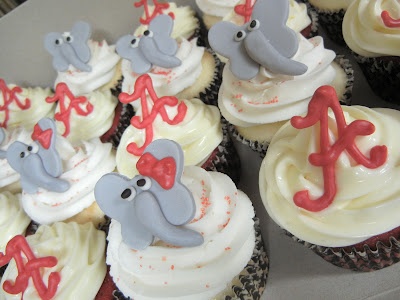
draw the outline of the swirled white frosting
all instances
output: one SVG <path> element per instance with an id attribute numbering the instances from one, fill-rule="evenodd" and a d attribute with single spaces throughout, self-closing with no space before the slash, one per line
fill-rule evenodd
<path id="1" fill-rule="evenodd" d="M 115 111 L 118 101 L 115 96 L 112 95 L 110 90 L 104 91 L 95 91 L 85 95 L 87 101 L 80 106 L 85 109 L 86 105 L 90 103 L 93 107 L 93 111 L 86 116 L 77 114 L 75 110 L 72 110 L 69 120 L 70 128 L 70 133 L 65 137 L 74 144 L 76 144 L 83 140 L 89 140 L 96 137 L 101 137 L 112 125 L 114 119 Z M 56 124 L 58 133 L 62 136 L 65 132 L 66 128 L 63 122 L 57 121 Z M 56 109 L 56 113 L 60 111 L 60 105 L 58 104 Z"/>
<path id="2" fill-rule="evenodd" d="M 75 215 L 91 205 L 95 200 L 93 191 L 96 183 L 104 174 L 111 172 L 116 168 L 115 157 L 111 143 L 103 143 L 97 138 L 87 141 L 83 141 L 81 145 L 74 147 L 64 138 L 58 135 L 56 147 L 61 157 L 63 165 L 63 173 L 59 178 L 70 182 L 70 187 L 65 193 L 58 193 L 39 188 L 35 194 L 22 193 L 22 200 L 23 208 L 32 219 L 40 224 L 48 224 L 53 222 L 62 221 Z"/>
<path id="3" fill-rule="evenodd" d="M 181 38 L 188 39 L 192 38 L 196 30 L 199 26 L 199 21 L 196 16 L 196 13 L 191 6 L 178 6 L 174 3 L 169 2 L 169 7 L 170 8 L 163 10 L 163 14 L 168 14 L 173 13 L 174 17 L 174 23 L 173 30 L 171 35 L 174 39 Z M 135 35 L 142 35 L 145 30 L 148 29 L 148 25 L 140 25 L 134 32 Z M 148 5 L 150 13 L 152 13 L 154 9 L 154 6 Z M 143 13 L 142 18 L 146 18 L 145 13 Z"/>
<path id="4" fill-rule="evenodd" d="M 383 22 L 381 16 L 382 11 L 388 11 L 390 16 L 394 19 L 400 19 L 400 2 L 395 0 L 378 0 L 374 1 L 362 0 L 354 0 L 347 10 L 343 20 L 343 36 L 349 48 L 358 54 L 366 57 L 389 56 L 400 56 L 400 27 L 396 27 L 388 28 Z"/>
<path id="5" fill-rule="evenodd" d="M 353 245 L 374 236 L 388 231 L 399 226 L 400 222 L 398 215 L 400 208 L 400 189 L 398 183 L 400 179 L 400 141 L 392 137 L 393 128 L 400 128 L 400 112 L 388 109 L 372 109 L 360 106 L 343 107 L 347 124 L 355 120 L 366 120 L 373 123 L 376 129 L 373 134 L 365 136 L 358 136 L 355 141 L 361 152 L 368 157 L 371 148 L 380 145 L 386 145 L 388 149 L 388 159 L 380 168 L 372 169 L 356 164 L 346 151 L 342 152 L 335 164 L 337 193 L 332 204 L 321 212 L 310 212 L 295 206 L 293 199 L 294 194 L 301 190 L 309 190 L 310 196 L 317 198 L 323 194 L 324 186 L 322 168 L 311 165 L 308 161 L 308 156 L 312 153 L 319 152 L 319 129 L 314 126 L 299 130 L 291 126 L 289 122 L 274 136 L 260 169 L 259 186 L 262 199 L 268 213 L 277 224 L 302 240 L 318 245 L 335 247 Z M 332 113 L 329 117 L 329 123 L 331 146 L 337 138 L 337 125 Z"/>
<path id="6" fill-rule="evenodd" d="M 187 111 L 185 117 L 182 122 L 176 125 L 170 125 L 163 121 L 160 115 L 156 117 L 153 123 L 153 132 L 154 136 L 153 140 L 164 138 L 172 139 L 181 145 L 185 159 L 185 165 L 201 165 L 221 142 L 223 137 L 220 120 L 220 115 L 218 107 L 204 104 L 201 100 L 195 98 L 190 100 L 180 100 L 179 103 L 183 102 L 187 107 Z M 145 143 L 146 133 L 145 129 L 137 129 L 131 125 L 124 131 L 116 154 L 117 166 L 118 171 L 126 176 L 131 177 L 137 174 L 136 164 L 140 157 L 132 154 L 127 151 L 127 145 L 133 142 L 140 147 Z M 177 114 L 177 107 L 164 106 L 170 119 L 173 119 Z M 142 116 L 142 109 L 138 100 L 133 103 L 136 112 L 136 116 Z M 151 100 L 148 100 L 150 113 L 152 105 Z"/>
<path id="7" fill-rule="evenodd" d="M 30 246 L 36 257 L 56 256 L 57 260 L 57 265 L 51 268 L 42 268 L 42 276 L 47 287 L 48 276 L 52 272 L 59 272 L 61 279 L 57 287 L 57 291 L 53 299 L 61 300 L 78 299 L 94 299 L 104 279 L 106 273 L 105 254 L 105 233 L 94 228 L 91 223 L 80 225 L 76 223 L 56 223 L 51 226 L 41 225 L 36 233 L 26 238 Z M 9 264 L 1 282 L 2 287 L 5 280 L 10 280 L 14 281 L 18 273 L 14 260 L 12 260 Z M 29 283 L 24 293 L 23 298 L 32 300 L 41 299 L 31 279 Z M 21 299 L 21 294 L 14 295 L 9 294 L 2 290 L 0 293 L 0 299 Z"/>
<path id="8" fill-rule="evenodd" d="M 55 104 L 45 102 L 46 98 L 53 95 L 50 88 L 33 87 L 35 88 L 21 88 L 21 93 L 14 93 L 20 104 L 25 105 L 29 100 L 29 108 L 25 109 L 22 109 L 17 105 L 16 101 L 11 102 L 8 107 L 9 113 L 9 119 L 6 127 L 10 129 L 22 126 L 26 128 L 31 129 L 42 117 L 52 116 L 54 112 Z M 0 106 L 3 106 L 5 101 L 10 99 L 4 99 L 4 94 L 0 92 Z M 0 111 L 0 121 L 4 123 L 5 117 L 5 111 Z M 9 89 L 13 89 L 17 85 L 11 84 L 6 85 Z"/>
<path id="9" fill-rule="evenodd" d="M 20 194 L 15 195 L 7 191 L 5 191 L 0 193 L 0 252 L 4 252 L 4 250 L 9 240 L 10 240 L 16 235 L 20 234 L 24 235 L 26 229 L 31 221 L 22 208 L 20 201 Z"/>
<path id="10" fill-rule="evenodd" d="M 22 142 L 26 144 L 32 144 L 31 133 L 32 132 L 27 130 L 22 127 L 18 127 L 10 130 L 3 129 L 5 133 L 5 138 L 3 142 L 0 146 L 0 151 L 7 151 L 8 148 L 13 142 L 18 141 Z M 8 187 L 10 185 L 19 182 L 20 176 L 9 164 L 6 158 L 0 160 L 0 188 Z"/>
<path id="11" fill-rule="evenodd" d="M 346 10 L 353 0 L 334 0 L 336 1 L 328 0 L 309 0 L 310 5 L 311 4 L 315 7 L 322 10 L 329 11 L 338 11 L 342 9 Z"/>
<path id="12" fill-rule="evenodd" d="M 306 73 L 298 76 L 289 76 L 268 72 L 265 68 L 261 67 L 258 75 L 254 78 L 250 80 L 240 80 L 232 74 L 229 68 L 229 62 L 225 67 L 223 73 L 223 81 L 219 91 L 218 104 L 222 115 L 232 124 L 243 127 L 247 127 L 287 120 L 295 115 L 304 113 L 307 109 L 307 106 L 315 90 L 322 85 L 330 84 L 335 78 L 336 72 L 331 64 L 335 57 L 335 53 L 331 50 L 325 49 L 322 37 L 318 36 L 308 40 L 298 34 L 299 40 L 299 49 L 292 59 L 307 65 L 308 69 Z"/>
<path id="13" fill-rule="evenodd" d="M 147 299 L 210 299 L 231 284 L 232 279 L 245 267 L 251 256 L 255 243 L 255 236 L 253 224 L 254 210 L 248 197 L 236 188 L 233 182 L 226 175 L 215 172 L 207 172 L 198 167 L 191 166 L 185 168 L 182 182 L 192 191 L 197 207 L 195 218 L 191 223 L 184 226 L 202 233 L 205 242 L 200 246 L 188 248 L 171 247 L 159 241 L 142 251 L 134 251 L 124 244 L 121 237 L 121 226 L 116 220 L 112 221 L 108 237 L 107 264 L 111 265 L 110 273 L 114 281 L 125 296 L 129 296 L 136 300 Z"/>
<path id="14" fill-rule="evenodd" d="M 197 39 L 190 41 L 184 39 L 180 39 L 179 46 L 176 56 L 181 60 L 181 65 L 174 68 L 168 69 L 155 66 L 147 73 L 152 79 L 154 90 L 159 97 L 176 95 L 194 84 L 202 71 L 202 66 L 201 62 L 205 48 L 197 46 L 196 43 Z M 122 91 L 130 94 L 133 93 L 136 81 L 141 75 L 133 72 L 131 66 L 131 62 L 125 59 L 122 62 L 121 68 L 124 79 L 122 85 Z"/>
<path id="15" fill-rule="evenodd" d="M 89 93 L 92 91 L 100 89 L 112 80 L 117 72 L 118 64 L 120 60 L 119 56 L 115 51 L 115 45 L 109 46 L 105 40 L 100 42 L 89 40 L 88 44 L 91 53 L 91 57 L 88 64 L 93 69 L 89 72 L 80 71 L 71 65 L 66 72 L 59 72 L 54 85 L 55 88 L 59 82 L 65 82 L 71 91 L 75 96 Z"/>
<path id="16" fill-rule="evenodd" d="M 298 3 L 297 1 L 293 0 L 289 0 L 289 14 L 287 22 L 286 21 L 287 26 L 297 32 L 300 32 L 311 24 L 311 20 L 309 16 L 308 16 L 306 4 L 302 3 Z M 243 16 L 239 15 L 232 9 L 230 13 L 226 14 L 222 20 L 232 22 L 238 25 L 243 25 L 245 20 Z M 236 5 L 241 5 L 245 4 L 246 0 L 240 0 Z M 251 1 L 251 5 L 254 5 L 255 0 Z"/>
<path id="17" fill-rule="evenodd" d="M 224 17 L 230 13 L 234 8 L 234 6 L 240 1 L 238 0 L 196 0 L 196 3 L 200 10 L 205 14 L 206 14 L 219 17 Z"/>

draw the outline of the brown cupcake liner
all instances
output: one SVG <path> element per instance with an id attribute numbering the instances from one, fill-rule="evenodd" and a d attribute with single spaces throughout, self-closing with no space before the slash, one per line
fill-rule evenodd
<path id="1" fill-rule="evenodd" d="M 223 118 L 220 123 L 222 123 L 223 139 L 214 152 L 209 158 L 202 166 L 205 170 L 210 171 L 215 171 L 223 173 L 229 176 L 237 186 L 240 180 L 241 170 L 241 165 L 240 158 L 228 131 L 228 123 Z"/>
<path id="2" fill-rule="evenodd" d="M 254 224 L 256 239 L 256 241 L 252 256 L 249 262 L 239 276 L 239 283 L 233 284 L 231 288 L 232 294 L 236 296 L 223 296 L 222 299 L 227 300 L 239 299 L 246 300 L 259 300 L 266 286 L 267 278 L 269 270 L 269 261 L 263 242 L 258 218 L 254 218 Z M 130 300 L 130 297 L 126 298 L 118 288 L 112 292 L 112 296 L 114 300 Z"/>
<path id="3" fill-rule="evenodd" d="M 206 47 L 206 51 L 210 53 L 213 57 L 215 62 L 215 67 L 213 77 L 209 85 L 201 92 L 200 92 L 198 97 L 205 103 L 209 105 L 212 105 L 217 106 L 218 104 L 218 95 L 220 86 L 222 82 L 222 73 L 223 65 L 222 63 L 216 54 L 212 49 Z"/>
<path id="4" fill-rule="evenodd" d="M 352 66 L 349 60 L 343 55 L 337 55 L 335 59 L 335 62 L 342 67 L 346 75 L 346 83 L 345 90 L 343 95 L 339 95 L 338 94 L 340 103 L 346 105 L 350 105 L 351 103 L 353 84 L 354 86 L 354 71 Z"/>
<path id="5" fill-rule="evenodd" d="M 369 85 L 374 93 L 385 101 L 396 104 L 400 104 L 400 58 L 393 56 L 371 57 L 364 57 L 353 52 L 353 56 L 359 65 Z"/>
<path id="6" fill-rule="evenodd" d="M 376 242 L 375 247 L 371 248 L 369 245 L 365 244 L 361 247 L 348 246 L 344 248 L 338 247 L 325 247 L 309 243 L 298 238 L 286 231 L 287 235 L 291 236 L 293 240 L 303 245 L 308 248 L 328 262 L 338 267 L 348 269 L 353 271 L 368 272 L 382 269 L 400 261 L 400 241 L 391 235 L 387 243 L 380 241 Z"/>
<path id="7" fill-rule="evenodd" d="M 319 21 L 319 17 L 318 13 L 308 2 L 300 1 L 299 2 L 305 3 L 307 8 L 307 13 L 309 17 L 311 20 L 311 24 L 306 28 L 301 31 L 301 33 L 304 37 L 309 38 L 311 38 L 318 35 Z"/>

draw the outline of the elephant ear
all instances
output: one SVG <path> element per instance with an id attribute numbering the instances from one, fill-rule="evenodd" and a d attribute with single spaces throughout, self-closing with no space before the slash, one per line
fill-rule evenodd
<path id="1" fill-rule="evenodd" d="M 62 34 L 54 32 L 53 32 L 46 34 L 44 41 L 44 46 L 47 51 L 53 56 L 53 67 L 58 71 L 63 72 L 67 70 L 69 66 L 69 63 L 62 53 L 61 50 L 61 44 L 64 42 Z"/>
<path id="2" fill-rule="evenodd" d="M 143 54 L 139 46 L 140 38 L 133 35 L 125 35 L 118 40 L 116 44 L 116 50 L 119 56 L 130 61 L 131 65 L 132 71 L 138 74 L 142 74 L 146 73 L 151 69 L 152 65 Z"/>
<path id="3" fill-rule="evenodd" d="M 5 138 L 5 133 L 4 129 L 0 127 L 0 147 L 3 142 Z M 0 150 L 0 159 L 2 159 L 6 158 L 6 156 L 7 152 L 2 150 Z"/>
<path id="4" fill-rule="evenodd" d="M 91 35 L 91 29 L 89 24 L 85 22 L 81 21 L 79 21 L 74 24 L 72 29 L 70 33 L 71 38 L 70 44 L 74 50 L 77 56 L 82 62 L 86 63 L 90 60 L 91 54 L 91 53 L 90 49 L 88 45 L 88 41 Z"/>
<path id="5" fill-rule="evenodd" d="M 181 178 L 183 173 L 184 163 L 184 155 L 180 145 L 174 141 L 166 139 L 161 139 L 153 141 L 145 150 L 144 153 L 149 153 L 158 160 L 161 161 L 171 157 L 175 162 L 175 172 L 173 185 L 169 188 L 163 188 L 159 185 L 153 184 L 150 190 L 155 196 L 166 219 L 170 223 L 174 225 L 182 225 L 187 223 L 193 219 L 196 211 L 196 206 L 192 194 L 181 182 Z M 151 174 L 143 174 L 143 175 L 151 177 Z M 142 173 L 140 167 L 137 169 Z"/>
<path id="6" fill-rule="evenodd" d="M 54 177 L 58 177 L 62 174 L 63 170 L 62 165 L 62 161 L 60 157 L 56 148 L 56 126 L 54 120 L 49 118 L 43 118 L 35 125 L 34 130 L 32 134 L 32 139 L 37 142 L 39 147 L 38 154 L 41 157 L 44 168 L 48 174 Z"/>
<path id="7" fill-rule="evenodd" d="M 252 16 L 252 20 L 256 19 L 260 22 L 259 29 L 274 48 L 282 55 L 288 58 L 292 57 L 297 52 L 298 46 L 298 39 L 295 31 L 294 31 L 286 25 L 289 13 L 289 1 L 285 0 L 257 0 L 254 6 Z"/>
<path id="8" fill-rule="evenodd" d="M 252 59 L 250 57 L 247 52 L 243 41 L 246 35 L 246 25 L 241 26 L 228 22 L 222 21 L 211 27 L 208 34 L 208 38 L 210 45 L 215 52 L 229 59 L 230 67 L 231 72 L 238 78 L 244 80 L 248 80 L 256 76 L 259 70 L 259 64 Z M 238 33 L 241 32 L 242 36 L 238 39 Z"/>
<path id="9" fill-rule="evenodd" d="M 153 34 L 153 39 L 159 50 L 163 53 L 171 56 L 176 54 L 178 49 L 178 45 L 175 39 L 171 38 L 171 34 L 173 29 L 174 22 L 172 18 L 168 15 L 162 14 L 153 19 L 149 25 L 149 29 Z"/>

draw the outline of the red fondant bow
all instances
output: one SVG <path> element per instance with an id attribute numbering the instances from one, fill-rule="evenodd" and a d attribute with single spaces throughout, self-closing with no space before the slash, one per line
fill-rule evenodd
<path id="1" fill-rule="evenodd" d="M 37 123 L 34 127 L 34 128 L 33 132 L 31 136 L 32 140 L 37 141 L 41 144 L 43 148 L 48 149 L 49 149 L 51 142 L 52 131 L 53 130 L 49 129 L 43 131 Z"/>
<path id="2" fill-rule="evenodd" d="M 138 170 L 141 175 L 150 177 L 157 181 L 163 189 L 170 189 L 174 186 L 175 180 L 176 168 L 176 164 L 175 160 L 171 157 L 167 157 L 159 160 L 149 153 L 144 153 L 138 161 L 136 165 Z"/>

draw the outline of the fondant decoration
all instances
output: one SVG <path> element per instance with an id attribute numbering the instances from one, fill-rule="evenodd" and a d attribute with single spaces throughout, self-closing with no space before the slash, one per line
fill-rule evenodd
<path id="1" fill-rule="evenodd" d="M 140 0 L 136 2 L 135 1 L 134 6 L 137 8 L 143 6 L 144 8 L 145 18 L 140 17 L 142 18 L 139 19 L 140 23 L 144 25 L 148 25 L 155 17 L 164 13 L 163 11 L 169 8 L 170 7 L 169 3 L 160 3 L 156 0 L 153 0 L 153 5 L 154 9 L 153 9 L 152 13 L 150 13 L 149 4 L 148 5 L 148 0 Z M 167 14 L 173 19 L 174 19 L 174 14 L 171 12 Z"/>
<path id="2" fill-rule="evenodd" d="M 63 33 L 53 32 L 49 33 L 45 36 L 44 43 L 45 48 L 53 57 L 53 67 L 58 71 L 63 72 L 67 71 L 70 65 L 81 71 L 90 72 L 92 68 L 87 63 L 89 62 L 91 55 L 90 49 L 87 43 L 90 37 L 91 33 L 90 25 L 87 22 L 79 21 L 73 25 L 72 31 Z"/>
<path id="3" fill-rule="evenodd" d="M 386 26 L 390 28 L 399 28 L 400 26 L 400 19 L 395 19 L 390 16 L 389 12 L 385 10 L 386 11 L 382 11 L 381 16 L 382 20 L 385 25 Z"/>
<path id="4" fill-rule="evenodd" d="M 235 13 L 238 15 L 243 16 L 244 20 L 244 23 L 246 23 L 250 21 L 253 10 L 254 5 L 256 1 L 257 0 L 245 0 L 245 3 L 243 4 L 237 4 L 234 8 Z"/>
<path id="5" fill-rule="evenodd" d="M 182 62 L 175 55 L 177 51 L 178 47 L 176 40 L 170 37 L 173 27 L 173 21 L 171 17 L 167 15 L 160 15 L 151 21 L 148 28 L 141 37 L 139 37 L 132 35 L 125 35 L 118 40 L 116 44 L 116 52 L 122 57 L 131 61 L 131 66 L 133 71 L 138 74 L 142 74 L 147 72 L 151 69 L 153 65 L 164 68 L 173 68 L 179 66 Z"/>
<path id="6" fill-rule="evenodd" d="M 39 187 L 56 192 L 64 192 L 69 189 L 69 183 L 62 179 L 58 178 L 62 173 L 62 161 L 55 147 L 56 143 L 56 129 L 54 120 L 47 118 L 43 118 L 35 126 L 32 134 L 33 144 L 29 145 L 18 141 L 12 143 L 7 150 L 6 157 L 8 162 L 13 169 L 20 174 L 21 185 L 24 191 L 28 193 L 36 193 Z"/>
<path id="7" fill-rule="evenodd" d="M 254 6 L 252 16 L 252 20 L 241 26 L 225 21 L 215 24 L 210 30 L 208 36 L 211 47 L 219 54 L 226 57 L 230 60 L 230 69 L 235 76 L 242 80 L 249 80 L 253 78 L 258 74 L 260 66 L 262 66 L 271 72 L 294 76 L 304 74 L 307 70 L 307 66 L 290 58 L 297 52 L 298 46 L 298 39 L 296 33 L 286 25 L 289 11 L 289 2 L 286 0 L 258 0 Z"/>
<path id="8" fill-rule="evenodd" d="M 355 143 L 355 139 L 359 136 L 366 136 L 371 134 L 375 131 L 375 127 L 371 122 L 364 120 L 356 120 L 347 124 L 335 90 L 332 86 L 323 86 L 317 89 L 309 103 L 307 116 L 303 117 L 298 116 L 292 117 L 291 122 L 292 126 L 298 129 L 310 127 L 319 122 L 320 133 L 319 142 L 320 153 L 313 153 L 309 155 L 309 161 L 312 165 L 322 167 L 323 171 L 324 191 L 323 195 L 316 199 L 311 199 L 308 190 L 299 191 L 294 196 L 294 203 L 298 206 L 309 211 L 316 212 L 320 211 L 328 207 L 332 203 L 337 192 L 335 169 L 335 164 L 341 154 L 345 151 L 357 163 L 362 165 L 367 168 L 374 169 L 383 165 L 387 161 L 388 148 L 384 145 L 374 146 L 370 151 L 370 158 L 366 157 L 360 150 Z M 331 145 L 330 143 L 328 110 L 329 108 L 333 111 L 337 126 L 337 140 Z"/>
<path id="9" fill-rule="evenodd" d="M 58 101 L 59 111 L 54 114 L 54 120 L 64 123 L 65 130 L 62 136 L 67 137 L 70 133 L 70 127 L 71 129 L 70 121 L 71 113 L 73 109 L 78 115 L 83 116 L 87 116 L 92 113 L 94 108 L 92 104 L 83 96 L 75 97 L 72 93 L 68 87 L 63 81 L 57 84 L 54 96 L 52 97 L 47 97 L 46 100 L 47 103 L 53 103 Z"/>
<path id="10" fill-rule="evenodd" d="M 141 250 L 149 246 L 153 241 L 155 237 L 171 245 L 189 247 L 203 244 L 203 238 L 201 234 L 190 229 L 180 226 L 188 223 L 193 219 L 196 209 L 192 193 L 180 182 L 183 171 L 184 161 L 183 152 L 179 144 L 171 140 L 161 139 L 153 142 L 147 147 L 144 154 L 137 163 L 137 168 L 141 174 L 129 179 L 117 173 L 106 174 L 98 181 L 95 187 L 95 196 L 98 204 L 105 214 L 121 223 L 123 240 L 131 248 Z"/>
<path id="11" fill-rule="evenodd" d="M 140 129 L 145 129 L 145 141 L 144 145 L 140 146 L 133 142 L 127 145 L 127 151 L 134 155 L 139 156 L 143 154 L 145 148 L 153 141 L 154 133 L 153 123 L 158 114 L 160 115 L 163 121 L 170 125 L 176 125 L 183 121 L 186 115 L 187 107 L 184 102 L 180 102 L 176 97 L 170 96 L 164 96 L 160 98 L 155 93 L 151 78 L 148 74 L 144 74 L 137 79 L 135 83 L 134 91 L 132 94 L 122 93 L 118 96 L 121 102 L 126 104 L 140 99 L 142 114 L 132 117 L 130 122 L 133 127 Z M 177 106 L 177 113 L 173 119 L 170 119 L 167 113 L 165 106 Z M 149 109 L 149 103 L 148 94 L 154 105 Z"/>
<path id="12" fill-rule="evenodd" d="M 5 133 L 4 129 L 0 127 L 0 147 L 3 142 L 5 138 Z M 3 150 L 0 150 L 0 159 L 2 159 L 6 158 L 6 156 L 7 152 Z"/>
<path id="13" fill-rule="evenodd" d="M 14 87 L 10 89 L 7 85 L 3 79 L 0 79 L 0 87 L 1 95 L 3 100 L 2 103 L 0 101 L 0 113 L 4 113 L 4 118 L 0 123 L 0 127 L 8 128 L 7 127 L 8 121 L 10 117 L 10 111 L 9 106 L 14 103 L 16 105 L 22 110 L 30 109 L 31 105 L 30 99 L 26 98 L 23 104 L 17 96 L 17 94 L 22 92 L 22 91 L 21 87 L 17 86 Z"/>
<path id="14" fill-rule="evenodd" d="M 51 268 L 57 265 L 58 262 L 56 257 L 52 256 L 37 258 L 24 237 L 21 235 L 17 235 L 10 240 L 7 245 L 5 250 L 5 254 L 0 253 L 0 266 L 4 266 L 14 259 L 18 272 L 18 274 L 13 284 L 10 280 L 5 281 L 2 288 L 7 293 L 15 295 L 22 294 L 20 299 L 24 299 L 23 295 L 28 286 L 28 284 L 31 279 L 41 299 L 45 300 L 49 300 L 53 298 L 57 291 L 58 284 L 60 283 L 61 277 L 58 272 L 51 272 L 47 280 L 47 287 L 42 277 L 40 269 L 45 268 Z"/>

